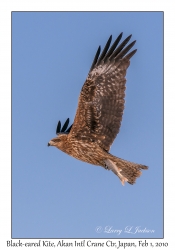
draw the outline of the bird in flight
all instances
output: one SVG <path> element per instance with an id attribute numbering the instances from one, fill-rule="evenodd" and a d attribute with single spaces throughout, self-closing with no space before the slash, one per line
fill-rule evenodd
<path id="1" fill-rule="evenodd" d="M 69 119 L 67 119 L 62 128 L 61 127 L 61 123 L 59 120 L 56 131 L 57 137 L 50 140 L 47 146 L 54 146 L 69 155 L 77 159 L 94 165 L 101 166 L 108 170 L 112 170 L 119 178 L 123 186 L 127 182 L 130 184 L 134 184 L 136 180 L 141 174 L 141 170 L 148 169 L 148 167 L 144 165 L 134 163 L 117 157 L 109 153 L 110 148 L 120 129 L 124 107 L 124 101 L 126 85 L 126 79 L 125 77 L 128 66 L 129 67 L 131 57 L 136 53 L 136 49 L 129 52 L 134 45 L 136 41 L 134 41 L 128 44 L 131 37 L 131 35 L 127 37 L 124 41 L 120 43 L 123 33 L 121 33 L 110 47 L 112 35 L 109 38 L 101 54 L 100 53 L 101 49 L 100 45 L 97 51 L 92 64 L 86 80 L 81 90 L 78 102 L 78 106 L 73 124 L 68 129 Z"/>

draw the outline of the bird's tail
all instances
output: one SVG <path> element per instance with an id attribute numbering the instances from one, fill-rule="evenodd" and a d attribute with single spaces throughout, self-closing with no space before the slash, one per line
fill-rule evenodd
<path id="1" fill-rule="evenodd" d="M 124 185 L 126 181 L 127 182 L 130 184 L 134 184 L 136 180 L 141 174 L 142 172 L 139 170 L 144 170 L 148 169 L 148 167 L 144 165 L 138 164 L 121 159 L 112 155 L 109 156 L 111 156 L 110 159 L 105 160 L 105 163 L 108 168 L 109 169 L 113 171 L 119 178 L 121 181 L 122 185 Z"/>

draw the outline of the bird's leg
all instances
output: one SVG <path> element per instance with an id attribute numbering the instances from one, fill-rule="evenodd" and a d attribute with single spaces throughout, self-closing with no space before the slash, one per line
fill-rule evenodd
<path id="1" fill-rule="evenodd" d="M 118 167 L 117 166 L 112 160 L 108 159 L 107 159 L 105 160 L 104 161 L 109 170 L 111 170 L 118 176 L 121 181 L 122 185 L 126 184 L 124 183 L 128 181 L 129 180 L 120 173 L 122 170 L 122 169 Z"/>

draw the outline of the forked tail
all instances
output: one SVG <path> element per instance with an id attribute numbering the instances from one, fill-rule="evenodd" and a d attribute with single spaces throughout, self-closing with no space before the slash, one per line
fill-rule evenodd
<path id="1" fill-rule="evenodd" d="M 139 170 L 144 170 L 148 169 L 148 167 L 140 164 L 138 164 L 124 160 L 114 156 L 110 155 L 111 156 L 110 159 L 106 159 L 105 162 L 106 166 L 111 170 L 118 176 L 121 181 L 122 185 L 124 185 L 126 181 L 127 182 L 130 184 L 134 184 L 136 180 L 141 174 L 142 172 Z"/>

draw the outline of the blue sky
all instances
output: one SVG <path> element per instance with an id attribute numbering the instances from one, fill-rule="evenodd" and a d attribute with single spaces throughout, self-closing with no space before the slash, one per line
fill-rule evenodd
<path id="1" fill-rule="evenodd" d="M 163 238 L 163 14 L 159 12 L 13 12 L 12 17 L 12 237 L 17 238 Z M 120 131 L 111 148 L 111 153 L 124 159 L 149 166 L 149 171 L 144 171 L 134 186 L 127 184 L 123 187 L 117 177 L 111 172 L 103 169 L 77 160 L 52 147 L 47 147 L 48 141 L 55 136 L 56 127 L 58 120 L 65 121 L 68 116 L 73 123 L 80 91 L 89 71 L 94 56 L 99 45 L 103 47 L 112 33 L 114 39 L 123 31 L 123 39 L 132 33 L 132 40 L 137 40 L 135 47 L 138 51 L 133 58 L 127 73 L 127 82 L 125 110 Z M 140 230 L 155 230 L 151 233 L 128 233 L 124 231 L 128 226 L 134 232 L 138 226 Z M 109 233 L 105 232 L 106 227 L 116 231 Z M 100 233 L 96 231 L 97 226 L 102 228 Z M 123 230 L 119 236 L 116 230 Z"/>

